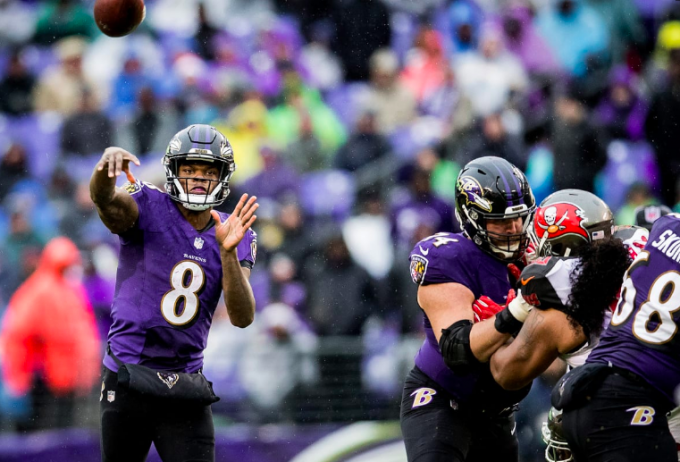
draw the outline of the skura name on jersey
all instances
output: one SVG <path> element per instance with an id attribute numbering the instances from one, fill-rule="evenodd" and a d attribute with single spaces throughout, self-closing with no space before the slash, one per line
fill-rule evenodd
<path id="1" fill-rule="evenodd" d="M 657 249 L 667 257 L 677 262 L 680 262 L 680 236 L 676 235 L 672 230 L 668 229 L 659 235 L 658 239 L 651 243 L 652 247 Z"/>

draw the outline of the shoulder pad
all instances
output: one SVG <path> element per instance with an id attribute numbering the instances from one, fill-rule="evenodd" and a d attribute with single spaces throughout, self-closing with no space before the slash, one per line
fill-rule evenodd
<path id="1" fill-rule="evenodd" d="M 527 266 L 522 272 L 519 280 L 521 293 L 526 302 L 538 308 L 543 309 L 553 308 L 561 311 L 565 309 L 571 290 L 571 273 L 578 260 L 574 258 L 554 257 L 544 258 Z"/>
<path id="2" fill-rule="evenodd" d="M 129 194 L 132 195 L 137 193 L 142 190 L 142 185 L 140 181 L 137 181 L 133 183 L 128 182 L 123 185 L 122 188 L 124 190 Z"/>
<path id="3" fill-rule="evenodd" d="M 438 233 L 417 243 L 410 254 L 410 271 L 413 282 L 420 285 L 430 283 L 459 282 L 457 275 L 461 270 L 474 255 L 470 253 L 477 250 L 475 245 L 461 234 L 447 233 Z"/>
<path id="4" fill-rule="evenodd" d="M 613 237 L 621 240 L 624 244 L 629 245 L 633 242 L 640 241 L 647 242 L 649 235 L 649 231 L 645 228 L 640 226 L 627 225 L 623 226 L 618 226 L 614 232 Z"/>
<path id="5" fill-rule="evenodd" d="M 133 183 L 127 182 L 121 187 L 131 195 L 133 195 L 143 190 L 152 190 L 158 193 L 164 194 L 164 192 L 162 191 L 152 183 L 138 180 Z"/>

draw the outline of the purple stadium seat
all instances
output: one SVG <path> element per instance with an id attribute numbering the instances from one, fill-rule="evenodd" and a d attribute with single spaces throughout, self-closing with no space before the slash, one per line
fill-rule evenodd
<path id="1" fill-rule="evenodd" d="M 659 191 L 659 174 L 652 148 L 645 142 L 634 143 L 621 141 L 613 141 L 608 147 L 608 160 L 606 166 L 601 172 L 596 183 L 596 193 L 609 205 L 612 210 L 617 210 L 626 202 L 626 195 L 631 185 L 635 183 L 643 183 L 649 186 L 654 193 Z"/>
<path id="2" fill-rule="evenodd" d="M 58 59 L 53 47 L 47 47 L 27 46 L 23 53 L 23 60 L 27 67 L 33 75 L 40 75 L 48 68 L 58 63 Z"/>
<path id="3" fill-rule="evenodd" d="M 414 16 L 404 12 L 398 12 L 393 14 L 391 19 L 392 27 L 391 49 L 396 53 L 400 61 L 403 62 L 408 51 L 412 46 L 417 32 L 418 24 L 417 18 Z"/>
<path id="4" fill-rule="evenodd" d="M 369 90 L 368 85 L 364 83 L 358 82 L 340 86 L 328 92 L 325 97 L 326 102 L 339 118 L 346 128 L 351 130 L 354 125 L 363 101 L 366 97 Z"/>
<path id="5" fill-rule="evenodd" d="M 307 215 L 315 217 L 329 216 L 341 222 L 350 215 L 355 199 L 355 178 L 347 172 L 339 170 L 326 170 L 307 174 L 302 177 L 301 186 L 301 205 L 303 210 Z"/>
<path id="6" fill-rule="evenodd" d="M 394 152 L 395 156 L 401 159 L 413 159 L 417 153 L 425 145 L 417 140 L 413 133 L 413 127 L 410 126 L 395 130 L 389 137 L 389 140 Z"/>
<path id="7" fill-rule="evenodd" d="M 10 55 L 7 49 L 0 48 L 0 75 L 6 75 L 6 71 L 9 60 Z"/>
<path id="8" fill-rule="evenodd" d="M 184 38 L 172 33 L 164 32 L 160 32 L 158 42 L 162 49 L 163 53 L 167 60 L 166 66 L 171 67 L 175 57 L 180 54 L 185 53 L 189 53 L 194 51 L 194 44 L 192 38 Z"/>
<path id="9" fill-rule="evenodd" d="M 26 149 L 32 175 L 42 180 L 48 179 L 58 162 L 60 147 L 60 128 L 63 120 L 59 115 L 52 113 L 46 113 L 17 118 L 6 118 L 5 133 L 0 127 L 0 140 L 4 137 L 12 141 L 22 144 Z"/>

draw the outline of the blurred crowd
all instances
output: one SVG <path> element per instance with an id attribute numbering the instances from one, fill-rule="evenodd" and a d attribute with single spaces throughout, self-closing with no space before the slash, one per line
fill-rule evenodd
<path id="1" fill-rule="evenodd" d="M 65 282 L 83 289 L 84 342 L 103 353 L 114 286 L 118 240 L 102 226 L 89 196 L 89 174 L 106 146 L 118 145 L 138 155 L 143 163 L 134 176 L 163 187 L 165 180 L 159 161 L 172 134 L 190 123 L 211 123 L 224 133 L 233 145 L 237 169 L 224 211 L 230 211 L 241 191 L 260 197 L 258 261 L 251 279 L 259 311 L 254 327 L 238 332 L 217 317 L 206 354 L 206 374 L 213 374 L 218 394 L 238 400 L 246 396 L 261 413 L 275 408 L 299 385 L 323 382 L 325 371 L 311 358 L 320 341 L 337 336 L 363 339 L 363 354 L 358 356 L 362 387 L 382 396 L 398 396 L 404 371 L 416 346 L 422 321 L 406 259 L 414 243 L 432 233 L 458 230 L 452 207 L 455 178 L 462 164 L 486 154 L 504 157 L 526 171 L 538 201 L 556 189 L 577 188 L 595 192 L 616 211 L 618 224 L 632 224 L 634 208 L 655 202 L 678 208 L 680 161 L 680 5 L 671 0 L 165 0 L 146 0 L 147 18 L 133 35 L 115 40 L 99 33 L 91 16 L 93 0 L 0 0 L 0 314 L 4 311 L 21 283 L 50 263 L 40 253 L 51 239 L 64 235 L 78 247 L 82 259 L 61 269 Z M 31 365 L 49 394 L 71 396 L 95 383 L 94 375 L 84 372 L 64 390 L 44 379 L 45 359 L 34 345 Z M 17 400 L 27 390 L 5 376 L 0 383 L 0 406 L 21 413 Z M 72 346 L 70 361 L 79 362 L 92 353 Z M 68 324 L 49 323 L 41 328 L 67 329 Z M 0 358 L 23 353 L 2 349 Z"/>

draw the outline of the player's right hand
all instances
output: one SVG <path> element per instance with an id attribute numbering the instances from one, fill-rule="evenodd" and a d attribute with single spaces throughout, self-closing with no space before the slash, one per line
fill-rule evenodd
<path id="1" fill-rule="evenodd" d="M 475 322 L 479 322 L 494 316 L 499 312 L 506 308 L 506 306 L 516 297 L 515 292 L 512 288 L 508 293 L 506 305 L 499 305 L 487 296 L 482 296 L 473 303 L 472 307 L 473 309 Z"/>
<path id="2" fill-rule="evenodd" d="M 108 177 L 118 177 L 123 172 L 125 172 L 130 182 L 134 182 L 135 180 L 130 171 L 129 163 L 131 162 L 138 166 L 141 166 L 139 159 L 134 155 L 123 148 L 115 147 L 109 147 L 104 152 L 101 158 L 96 165 L 96 170 L 101 171 L 105 169 L 108 171 Z"/>
<path id="3" fill-rule="evenodd" d="M 504 309 L 506 307 L 498 304 L 488 297 L 486 296 L 482 296 L 474 302 L 472 306 L 474 314 L 474 318 L 475 322 L 479 322 L 492 317 L 497 313 Z"/>

